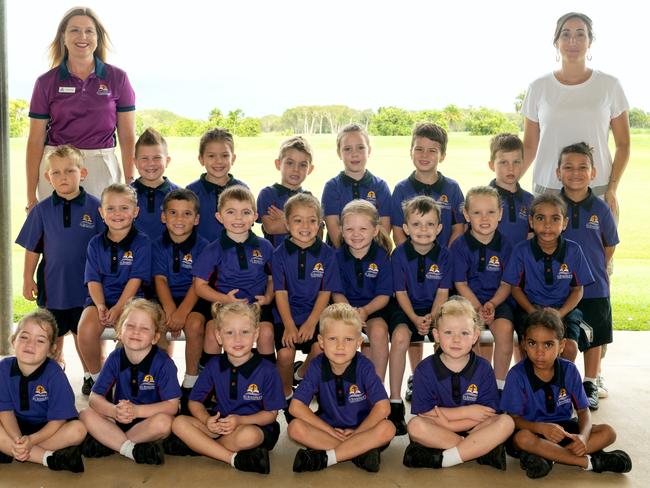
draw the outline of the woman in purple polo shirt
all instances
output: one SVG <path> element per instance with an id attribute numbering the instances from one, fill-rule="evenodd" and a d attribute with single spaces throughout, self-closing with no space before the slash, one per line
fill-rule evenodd
<path id="1" fill-rule="evenodd" d="M 29 111 L 30 123 L 26 160 L 27 184 L 27 211 L 51 193 L 51 187 L 44 177 L 44 160 L 55 145 L 71 144 L 82 150 L 88 175 L 83 184 L 87 192 L 99 197 L 106 186 L 122 180 L 122 171 L 115 155 L 115 132 L 119 141 L 124 175 L 128 184 L 133 180 L 135 132 L 135 95 L 125 72 L 104 62 L 107 48 L 110 42 L 108 34 L 96 15 L 91 9 L 79 7 L 70 10 L 65 14 L 58 27 L 56 36 L 50 47 L 51 70 L 39 77 L 35 84 Z"/>

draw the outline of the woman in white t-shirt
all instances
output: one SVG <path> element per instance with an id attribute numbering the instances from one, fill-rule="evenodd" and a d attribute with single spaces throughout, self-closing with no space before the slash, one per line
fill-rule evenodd
<path id="1" fill-rule="evenodd" d="M 533 191 L 537 194 L 561 189 L 561 184 L 556 175 L 558 156 L 562 148 L 568 145 L 584 141 L 594 148 L 594 161 L 597 175 L 591 186 L 596 195 L 603 196 L 616 216 L 618 212 L 616 192 L 630 155 L 630 136 L 628 114 L 628 103 L 619 81 L 614 77 L 586 66 L 586 61 L 590 59 L 589 49 L 593 40 L 592 22 L 589 16 L 571 11 L 558 19 L 554 37 L 554 44 L 561 59 L 561 68 L 536 80 L 528 88 L 521 112 L 525 116 L 524 135 L 524 171 L 534 162 Z M 608 146 L 608 137 L 610 127 L 614 138 L 615 150 L 613 161 Z"/>

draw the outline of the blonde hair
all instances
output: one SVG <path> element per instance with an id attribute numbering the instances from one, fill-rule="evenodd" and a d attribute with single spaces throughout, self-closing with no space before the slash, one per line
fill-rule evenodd
<path id="1" fill-rule="evenodd" d="M 373 227 L 380 229 L 378 233 L 374 238 L 374 241 L 388 253 L 390 254 L 392 247 L 392 241 L 379 221 L 380 217 L 376 207 L 368 201 L 360 199 L 350 201 L 344 207 L 341 214 L 341 229 L 344 225 L 345 217 L 352 215 L 363 215 L 368 217 Z"/>
<path id="2" fill-rule="evenodd" d="M 84 158 L 82 152 L 78 149 L 72 145 L 67 144 L 56 147 L 52 152 L 47 155 L 45 167 L 45 171 L 49 171 L 51 159 L 57 157 L 61 159 L 68 159 L 72 161 L 78 169 L 82 169 L 84 166 Z"/>
<path id="3" fill-rule="evenodd" d="M 303 153 L 307 156 L 308 163 L 312 165 L 313 157 L 313 152 L 311 146 L 307 140 L 303 136 L 297 135 L 289 138 L 283 141 L 280 146 L 279 151 L 278 159 L 281 160 L 285 157 L 287 152 L 291 149 L 294 149 Z"/>
<path id="4" fill-rule="evenodd" d="M 49 51 L 50 67 L 53 68 L 59 66 L 67 55 L 67 49 L 64 44 L 65 31 L 71 18 L 75 16 L 85 16 L 90 18 L 95 25 L 97 37 L 97 46 L 95 50 L 94 55 L 105 63 L 107 51 L 111 45 L 110 37 L 97 15 L 92 9 L 85 7 L 73 7 L 65 13 L 58 26 L 56 34 L 54 39 L 49 46 Z"/>
<path id="5" fill-rule="evenodd" d="M 354 328 L 357 334 L 361 336 L 362 324 L 359 315 L 351 305 L 347 303 L 335 303 L 326 307 L 320 315 L 319 324 L 319 331 L 320 335 L 324 335 L 330 323 L 334 321 L 342 322 L 346 325 Z"/>
<path id="6" fill-rule="evenodd" d="M 233 302 L 226 304 L 216 302 L 211 305 L 211 313 L 214 320 L 214 326 L 217 330 L 221 330 L 222 323 L 227 315 L 245 316 L 249 319 L 255 330 L 259 330 L 259 323 L 261 308 L 258 303 L 250 304 L 242 302 Z"/>
<path id="7" fill-rule="evenodd" d="M 495 188 L 488 186 L 477 186 L 471 188 L 467 193 L 465 197 L 464 206 L 465 210 L 469 211 L 471 198 L 477 196 L 484 196 L 491 197 L 495 198 L 498 207 L 500 208 L 501 204 L 500 196 L 498 192 Z"/>
<path id="8" fill-rule="evenodd" d="M 345 126 L 338 132 L 336 141 L 337 153 L 340 156 L 341 143 L 343 138 L 346 135 L 352 133 L 360 133 L 365 141 L 366 145 L 370 147 L 370 144 L 368 132 L 361 125 L 357 124 L 349 124 Z"/>
<path id="9" fill-rule="evenodd" d="M 475 330 L 481 330 L 483 323 L 477 312 L 469 301 L 462 296 L 454 295 L 441 306 L 433 318 L 434 327 L 437 329 L 442 319 L 447 316 L 456 317 L 465 317 L 472 321 Z"/>
<path id="10" fill-rule="evenodd" d="M 242 185 L 234 185 L 226 188 L 220 195 L 218 201 L 218 210 L 220 213 L 228 200 L 233 200 L 250 204 L 253 211 L 257 212 L 256 199 L 250 189 Z"/>
<path id="11" fill-rule="evenodd" d="M 161 306 L 156 303 L 143 298 L 133 298 L 127 302 L 115 325 L 115 333 L 118 338 L 121 334 L 121 330 L 128 316 L 132 311 L 137 310 L 141 311 L 147 314 L 153 323 L 155 332 L 161 335 L 165 333 L 165 314 Z"/>
<path id="12" fill-rule="evenodd" d="M 284 211 L 285 219 L 288 221 L 293 211 L 298 207 L 306 207 L 314 209 L 319 220 L 322 220 L 322 209 L 320 203 L 317 198 L 310 193 L 304 192 L 291 196 L 284 205 Z"/>
<path id="13" fill-rule="evenodd" d="M 104 199 L 108 194 L 112 194 L 121 195 L 127 197 L 131 202 L 134 206 L 138 207 L 137 199 L 137 195 L 135 189 L 125 184 L 121 183 L 112 183 L 103 190 L 101 194 L 101 204 L 104 205 Z"/>
<path id="14" fill-rule="evenodd" d="M 11 345 L 13 343 L 27 323 L 31 322 L 35 323 L 44 330 L 49 330 L 50 332 L 49 337 L 50 347 L 55 345 L 58 335 L 58 327 L 55 318 L 51 312 L 43 308 L 40 308 L 22 317 L 18 323 L 15 331 L 10 338 Z"/>

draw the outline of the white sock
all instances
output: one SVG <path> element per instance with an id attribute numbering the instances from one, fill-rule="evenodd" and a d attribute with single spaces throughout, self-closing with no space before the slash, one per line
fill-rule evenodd
<path id="1" fill-rule="evenodd" d="M 304 378 L 302 377 L 298 374 L 298 369 L 297 369 L 293 376 L 295 380 L 301 381 Z"/>
<path id="2" fill-rule="evenodd" d="M 326 451 L 327 457 L 327 467 L 337 464 L 337 460 L 335 450 L 331 449 Z"/>
<path id="3" fill-rule="evenodd" d="M 585 377 L 584 380 L 584 382 L 592 382 L 590 383 L 596 384 L 597 380 L 596 378 Z"/>
<path id="4" fill-rule="evenodd" d="M 97 380 L 99 376 L 99 372 L 94 374 L 90 374 L 90 377 L 94 380 L 92 381 L 97 382 Z"/>
<path id="5" fill-rule="evenodd" d="M 231 457 L 230 464 L 234 469 L 235 467 L 235 459 L 237 455 L 237 453 L 233 453 L 233 456 Z"/>
<path id="6" fill-rule="evenodd" d="M 505 385 L 505 380 L 501 380 L 497 379 L 496 381 L 497 387 L 499 390 L 503 390 Z"/>
<path id="7" fill-rule="evenodd" d="M 193 388 L 198 378 L 198 375 L 191 375 L 185 374 L 184 377 L 182 384 L 182 387 L 187 388 Z"/>
<path id="8" fill-rule="evenodd" d="M 84 379 L 87 379 L 91 377 L 89 376 L 91 376 L 89 372 L 84 372 Z"/>
<path id="9" fill-rule="evenodd" d="M 443 451 L 442 467 L 449 467 L 457 465 L 463 463 L 462 459 L 456 446 L 453 448 Z"/>
<path id="10" fill-rule="evenodd" d="M 286 403 L 290 402 L 293 397 L 293 393 L 288 394 L 290 395 L 285 396 L 285 400 L 288 402 Z"/>
<path id="11" fill-rule="evenodd" d="M 587 471 L 592 471 L 593 469 L 591 456 L 590 455 L 586 455 L 587 461 L 587 467 L 584 469 Z"/>
<path id="12" fill-rule="evenodd" d="M 49 467 L 47 461 L 48 457 L 52 455 L 53 453 L 53 451 L 47 450 L 49 451 L 45 451 L 43 455 L 42 463 L 45 467 Z"/>
<path id="13" fill-rule="evenodd" d="M 400 398 L 398 399 L 390 399 L 390 403 L 400 404 L 403 403 L 402 399 Z"/>
<path id="14" fill-rule="evenodd" d="M 127 439 L 122 445 L 119 450 L 120 454 L 132 460 L 134 460 L 133 454 L 133 450 L 136 444 L 132 442 L 133 441 Z"/>

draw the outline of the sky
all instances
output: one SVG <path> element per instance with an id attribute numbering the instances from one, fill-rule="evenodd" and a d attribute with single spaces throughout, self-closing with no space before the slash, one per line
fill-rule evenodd
<path id="1" fill-rule="evenodd" d="M 412 0 L 394 2 L 357 0 L 275 0 L 219 1 L 122 0 L 105 1 L 85 0 L 85 4 L 95 10 L 110 34 L 114 47 L 107 60 L 126 71 L 136 92 L 138 109 L 163 108 L 187 117 L 205 119 L 214 106 L 226 112 L 240 107 L 248 116 L 281 115 L 284 110 L 298 105 L 342 104 L 361 109 L 397 106 L 413 110 L 440 108 L 452 103 L 462 107 L 483 106 L 513 112 L 515 97 L 536 78 L 558 67 L 552 42 L 556 19 L 567 11 L 581 11 L 593 18 L 595 38 L 590 66 L 618 77 L 623 86 L 631 106 L 650 111 L 650 40 L 647 33 L 648 3 L 637 1 L 574 1 L 470 0 L 449 2 Z M 30 99 L 35 78 L 48 69 L 47 48 L 65 11 L 76 4 L 58 0 L 7 0 L 10 98 Z"/>

